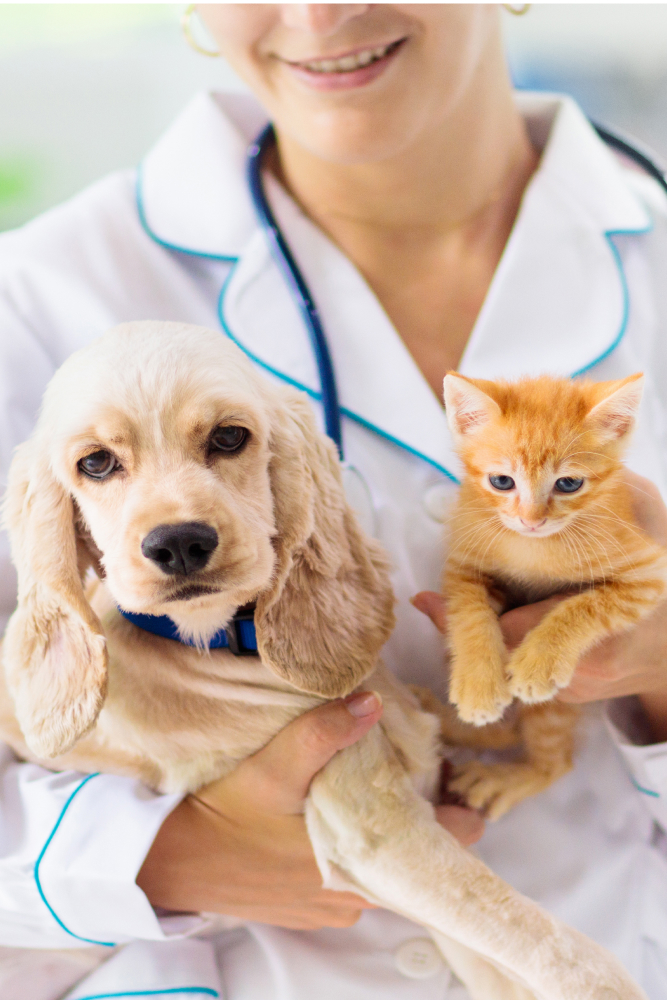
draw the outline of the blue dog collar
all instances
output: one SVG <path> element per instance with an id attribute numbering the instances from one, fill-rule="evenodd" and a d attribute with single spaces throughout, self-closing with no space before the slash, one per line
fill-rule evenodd
<path id="1" fill-rule="evenodd" d="M 257 655 L 257 641 L 254 620 L 255 604 L 250 604 L 239 608 L 225 628 L 218 631 L 208 642 L 208 649 L 227 648 L 236 656 Z M 157 616 L 134 613 L 118 608 L 123 617 L 144 631 L 191 646 L 197 645 L 193 640 L 181 638 L 177 626 L 169 616 Z"/>

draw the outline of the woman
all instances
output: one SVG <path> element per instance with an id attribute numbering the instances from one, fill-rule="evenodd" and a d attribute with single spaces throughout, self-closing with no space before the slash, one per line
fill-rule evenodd
<path id="1" fill-rule="evenodd" d="M 198 98 L 148 156 L 139 175 L 117 174 L 0 242 L 4 455 L 30 432 L 46 381 L 63 358 L 111 325 L 126 319 L 163 318 L 223 327 L 272 377 L 298 384 L 318 400 L 320 386 L 303 321 L 254 211 L 245 179 L 246 149 L 271 117 L 278 141 L 265 150 L 262 171 L 268 201 L 322 315 L 341 395 L 345 452 L 359 512 L 394 556 L 399 625 L 387 648 L 387 662 L 401 677 L 444 691 L 440 635 L 410 598 L 444 630 L 443 606 L 435 593 L 441 564 L 441 523 L 455 488 L 455 467 L 440 401 L 442 376 L 449 367 L 486 378 L 540 371 L 605 379 L 642 369 L 648 373 L 647 405 L 630 464 L 667 494 L 665 353 L 659 333 L 666 306 L 664 272 L 667 202 L 653 181 L 623 169 L 571 102 L 554 98 L 514 98 L 502 53 L 498 8 L 472 5 L 319 5 L 204 5 L 200 12 L 222 52 L 258 97 L 210 96 Z M 125 778 L 52 775 L 6 758 L 0 897 L 0 938 L 7 946 L 105 949 L 131 941 L 76 987 L 73 998 L 167 991 L 240 998 L 381 997 L 465 997 L 419 929 L 352 896 L 322 892 L 299 810 L 311 777 L 336 751 L 360 738 L 382 713 L 371 695 L 327 706 L 298 720 L 201 800 L 154 796 Z M 479 852 L 502 876 L 618 953 L 654 1000 L 667 994 L 667 869 L 663 852 L 667 774 L 666 614 L 662 610 L 626 636 L 607 641 L 585 660 L 564 699 L 586 702 L 610 698 L 609 709 L 589 712 L 574 773 L 487 830 Z M 31 1000 L 51 1000 L 81 974 L 89 949 L 60 962 L 61 985 L 32 989 Z M 245 928 L 168 941 L 202 925 L 199 910 L 250 920 Z M 440 819 L 469 844 L 482 833 L 479 817 L 454 807 L 441 807 Z M 508 640 L 517 640 L 545 611 L 537 605 L 504 616 Z M 642 515 L 659 535 L 665 514 L 659 495 L 647 485 Z M 15 601 L 6 557 L 2 576 L 7 614 Z"/>

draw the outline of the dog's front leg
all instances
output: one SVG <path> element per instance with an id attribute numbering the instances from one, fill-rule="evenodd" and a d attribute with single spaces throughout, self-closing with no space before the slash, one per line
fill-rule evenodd
<path id="1" fill-rule="evenodd" d="M 581 934 L 564 925 L 498 878 L 436 822 L 432 805 L 415 792 L 411 780 L 383 730 L 378 725 L 358 743 L 338 754 L 314 780 L 306 805 L 308 828 L 325 881 L 336 887 L 356 888 L 366 897 L 429 928 L 456 973 L 465 982 L 474 1000 L 638 1000 L 646 998 L 613 956 Z"/>

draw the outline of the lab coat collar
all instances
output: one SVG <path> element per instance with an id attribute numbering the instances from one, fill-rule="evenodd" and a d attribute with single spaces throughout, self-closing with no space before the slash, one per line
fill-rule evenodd
<path id="1" fill-rule="evenodd" d="M 544 146 L 540 166 L 525 192 L 519 215 L 459 367 L 470 376 L 493 378 L 545 372 L 568 376 L 586 371 L 612 351 L 624 334 L 629 312 L 629 293 L 615 238 L 647 231 L 651 224 L 645 208 L 631 190 L 614 156 L 605 148 L 575 104 L 566 98 L 519 94 L 518 101 L 536 144 Z M 236 260 L 220 298 L 220 319 L 227 333 L 261 366 L 318 398 L 319 381 L 303 320 L 254 215 L 245 180 L 245 150 L 266 120 L 253 99 L 238 95 L 198 98 L 149 156 L 144 167 L 140 205 L 147 230 L 162 244 L 204 256 Z M 333 359 L 344 414 L 419 455 L 447 474 L 459 470 L 441 407 L 373 293 L 353 265 L 299 210 L 271 177 L 266 185 L 271 205 L 323 317 Z"/>
<path id="2" fill-rule="evenodd" d="M 566 376 L 585 373 L 614 350 L 623 337 L 629 317 L 629 292 L 617 241 L 624 236 L 645 233 L 651 229 L 651 216 L 628 185 L 617 159 L 601 141 L 576 105 L 569 98 L 518 94 L 518 103 L 537 145 L 551 123 L 539 166 L 524 195 L 521 209 L 460 364 L 461 373 L 484 378 L 513 378 L 520 375 L 545 373 Z"/>
<path id="3" fill-rule="evenodd" d="M 219 94 L 202 93 L 197 95 L 145 158 L 141 166 L 137 191 L 139 211 L 142 223 L 153 239 L 164 246 L 197 256 L 226 260 L 236 259 L 255 230 L 257 223 L 245 178 L 246 149 L 267 122 L 266 114 L 252 97 L 241 93 Z"/>

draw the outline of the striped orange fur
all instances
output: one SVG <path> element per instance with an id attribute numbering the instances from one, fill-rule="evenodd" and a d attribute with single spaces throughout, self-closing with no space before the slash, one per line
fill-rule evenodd
<path id="1" fill-rule="evenodd" d="M 466 472 L 449 523 L 449 551 L 444 578 L 451 657 L 450 698 L 463 722 L 481 726 L 499 719 L 513 699 L 536 708 L 521 710 L 517 724 L 527 759 L 519 764 L 487 766 L 473 763 L 457 779 L 456 786 L 476 806 L 487 806 L 495 816 L 525 796 L 545 787 L 571 766 L 575 710 L 551 701 L 559 689 L 568 686 L 581 656 L 607 635 L 628 629 L 649 613 L 666 594 L 667 553 L 634 524 L 630 490 L 624 479 L 622 457 L 634 425 L 643 381 L 641 374 L 611 382 L 575 381 L 544 376 L 511 383 L 469 379 L 452 372 L 444 378 L 447 419 Z M 498 621 L 499 593 L 503 610 L 559 593 L 566 594 L 511 654 L 506 650 Z"/>

